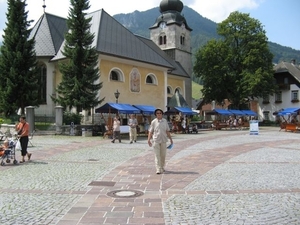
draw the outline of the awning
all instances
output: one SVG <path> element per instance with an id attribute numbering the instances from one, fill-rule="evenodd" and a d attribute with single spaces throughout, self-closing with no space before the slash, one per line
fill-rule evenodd
<path id="1" fill-rule="evenodd" d="M 195 115 L 199 113 L 195 112 L 191 109 L 187 107 L 175 107 L 165 112 L 166 116 L 167 115 L 175 114 L 179 112 L 185 115 Z"/>
<path id="2" fill-rule="evenodd" d="M 233 115 L 233 113 L 227 110 L 223 109 L 216 109 L 212 110 L 214 111 L 218 114 L 223 115 Z"/>
<path id="3" fill-rule="evenodd" d="M 230 109 L 229 111 L 233 113 L 234 115 L 238 116 L 242 116 L 246 115 L 246 113 L 241 111 L 241 110 Z"/>
<path id="4" fill-rule="evenodd" d="M 253 116 L 257 116 L 257 113 L 252 111 L 253 110 L 240 110 L 246 114 L 244 115 Z"/>
<path id="5" fill-rule="evenodd" d="M 183 114 L 188 115 L 195 115 L 198 113 L 196 112 L 195 112 L 191 109 L 187 107 L 174 107 L 174 108 Z"/>
<path id="6" fill-rule="evenodd" d="M 132 105 L 135 107 L 140 110 L 143 114 L 147 114 L 149 115 L 154 114 L 154 112 L 156 108 L 154 106 L 148 105 Z"/>
<path id="7" fill-rule="evenodd" d="M 96 109 L 95 110 L 96 113 L 115 113 L 132 114 L 137 114 L 141 113 L 141 111 L 135 107 L 129 104 L 111 103 L 107 103 L 102 106 Z"/>
<path id="8" fill-rule="evenodd" d="M 297 114 L 300 110 L 300 108 L 286 108 L 281 111 L 277 113 L 279 114 L 277 115 L 284 115 Z"/>

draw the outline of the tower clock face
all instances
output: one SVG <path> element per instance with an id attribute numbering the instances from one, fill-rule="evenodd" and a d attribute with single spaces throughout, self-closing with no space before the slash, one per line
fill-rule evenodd
<path id="1" fill-rule="evenodd" d="M 183 22 L 181 26 L 184 30 L 185 27 L 185 24 Z"/>
<path id="2" fill-rule="evenodd" d="M 164 29 L 166 26 L 166 21 L 165 23 L 164 21 L 160 23 L 160 28 Z"/>

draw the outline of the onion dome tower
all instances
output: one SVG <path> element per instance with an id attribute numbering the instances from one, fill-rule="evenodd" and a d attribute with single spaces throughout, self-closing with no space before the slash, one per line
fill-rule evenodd
<path id="1" fill-rule="evenodd" d="M 190 106 L 191 104 L 191 88 L 192 66 L 191 36 L 192 29 L 189 27 L 185 18 L 182 14 L 183 7 L 183 3 L 179 0 L 162 0 L 160 4 L 160 11 L 161 15 L 157 18 L 155 22 L 150 28 L 150 36 L 151 40 L 171 57 L 175 61 L 179 62 L 189 76 L 191 80 L 186 80 L 185 91 L 185 97 Z"/>

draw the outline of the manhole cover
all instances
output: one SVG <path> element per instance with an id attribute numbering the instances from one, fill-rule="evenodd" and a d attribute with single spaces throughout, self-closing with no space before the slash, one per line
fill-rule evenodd
<path id="1" fill-rule="evenodd" d="M 134 190 L 114 190 L 116 191 L 112 191 L 106 194 L 108 195 L 108 196 L 116 198 L 130 198 L 142 196 L 144 193 L 140 191 Z"/>

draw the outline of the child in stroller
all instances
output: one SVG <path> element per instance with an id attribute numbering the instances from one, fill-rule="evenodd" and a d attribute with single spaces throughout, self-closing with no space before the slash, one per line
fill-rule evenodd
<path id="1" fill-rule="evenodd" d="M 9 141 L 6 139 L 2 145 L 0 147 L 0 154 L 1 158 L 5 153 L 5 150 L 9 148 Z"/>
<path id="2" fill-rule="evenodd" d="M 13 163 L 16 164 L 17 164 L 17 161 L 15 157 L 15 144 L 13 140 L 10 140 L 6 139 L 2 145 L 0 147 L 1 166 L 3 166 L 5 165 L 4 161 L 6 158 L 6 163 L 10 163 L 10 160 L 13 159 Z"/>

